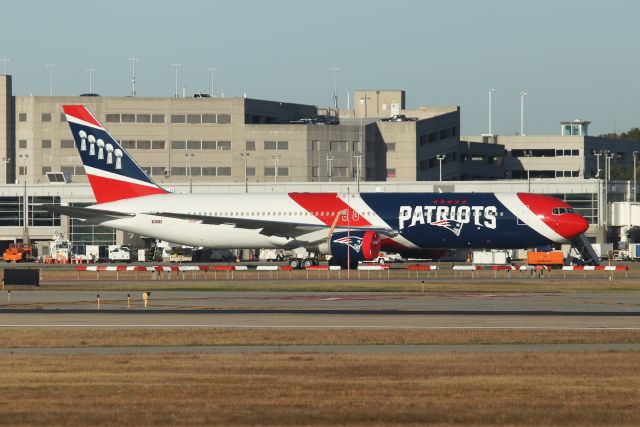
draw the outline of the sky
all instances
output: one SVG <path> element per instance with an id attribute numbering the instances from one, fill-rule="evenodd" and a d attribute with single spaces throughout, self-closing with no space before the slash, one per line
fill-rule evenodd
<path id="1" fill-rule="evenodd" d="M 340 108 L 346 108 L 347 91 L 361 89 L 405 89 L 407 107 L 457 105 L 461 108 L 461 134 L 474 135 L 488 132 L 489 89 L 494 89 L 492 105 L 493 133 L 514 134 L 520 130 L 520 92 L 526 92 L 524 134 L 559 134 L 561 120 L 591 120 L 590 135 L 640 127 L 639 78 L 640 2 L 632 0 L 476 0 L 368 0 L 342 0 L 198 1 L 194 0 L 145 2 L 114 0 L 100 2 L 15 0 L 3 2 L 0 30 L 0 58 L 8 58 L 7 73 L 13 75 L 15 95 L 49 95 L 49 72 L 44 64 L 53 63 L 53 95 L 75 95 L 89 91 L 89 65 L 94 66 L 93 91 L 109 97 L 131 94 L 131 57 L 136 56 L 137 96 L 173 96 L 175 89 L 175 68 L 171 64 L 180 62 L 179 79 L 187 93 L 210 92 L 211 74 L 207 69 L 214 65 L 216 92 L 227 97 L 247 97 L 328 106 L 332 104 L 333 78 L 330 68 L 335 65 Z"/>

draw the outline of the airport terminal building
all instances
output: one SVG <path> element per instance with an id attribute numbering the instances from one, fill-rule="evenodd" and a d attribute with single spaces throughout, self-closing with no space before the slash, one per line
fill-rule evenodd
<path id="1" fill-rule="evenodd" d="M 602 159 L 591 154 L 593 150 L 606 149 L 617 156 L 615 161 L 630 162 L 640 144 L 571 134 L 551 137 L 525 136 L 460 137 L 460 107 L 422 107 L 412 110 L 405 109 L 405 92 L 400 90 L 354 90 L 354 109 L 324 112 L 341 119 L 338 125 L 313 124 L 303 120 L 322 113 L 317 106 L 246 98 L 213 98 L 206 96 L 175 98 L 78 96 L 13 96 L 11 75 L 0 75 L 0 240 L 6 243 L 17 239 L 50 240 L 55 232 L 62 231 L 75 243 L 101 244 L 126 243 L 129 237 L 121 233 L 51 214 L 38 207 L 42 202 L 84 206 L 94 202 L 81 162 L 61 108 L 65 104 L 84 104 L 155 181 L 171 190 L 181 192 L 366 191 L 529 191 L 560 196 L 578 209 L 591 222 L 590 236 L 607 224 L 605 202 L 632 200 L 632 190 L 627 183 L 608 183 L 604 191 L 602 181 L 594 178 L 594 164 Z M 403 114 L 408 118 L 397 121 L 383 120 L 395 114 Z M 542 168 L 553 169 L 553 174 L 535 172 Z"/>

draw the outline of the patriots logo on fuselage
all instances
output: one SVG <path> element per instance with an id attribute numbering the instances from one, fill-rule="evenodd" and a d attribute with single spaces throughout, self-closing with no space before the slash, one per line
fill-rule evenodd
<path id="1" fill-rule="evenodd" d="M 349 246 L 350 247 L 356 252 L 360 252 L 362 245 L 362 243 L 363 239 L 359 237 L 355 236 L 346 236 L 341 238 L 333 240 L 334 243 L 337 243 Z"/>
<path id="2" fill-rule="evenodd" d="M 447 219 L 443 219 L 438 221 L 430 223 L 432 225 L 442 227 L 447 229 L 458 237 L 460 236 L 462 227 L 464 223 L 460 221 Z"/>

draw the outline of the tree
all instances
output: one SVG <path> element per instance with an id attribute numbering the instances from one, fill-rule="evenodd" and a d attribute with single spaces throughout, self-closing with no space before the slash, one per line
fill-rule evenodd
<path id="1" fill-rule="evenodd" d="M 640 128 L 636 127 L 625 132 L 619 133 L 608 133 L 599 135 L 599 137 L 611 139 L 616 139 L 639 142 L 640 140 Z"/>

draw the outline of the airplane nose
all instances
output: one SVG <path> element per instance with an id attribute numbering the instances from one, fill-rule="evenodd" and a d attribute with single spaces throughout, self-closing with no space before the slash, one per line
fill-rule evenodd
<path id="1" fill-rule="evenodd" d="M 583 233 L 588 229 L 589 223 L 585 218 L 578 214 L 567 214 L 557 221 L 556 228 L 556 232 L 566 238 L 570 239 Z"/>

